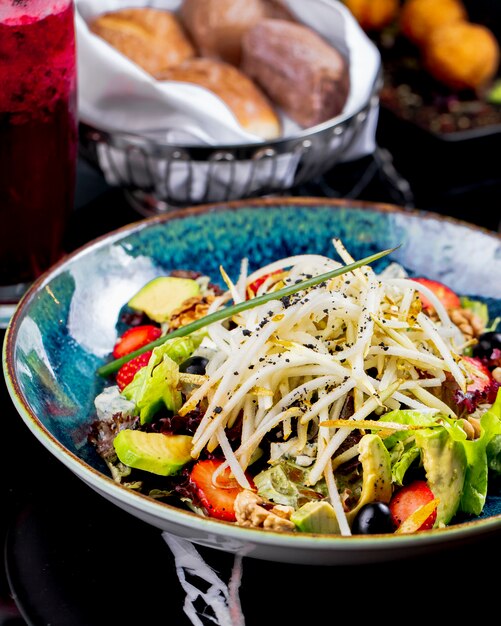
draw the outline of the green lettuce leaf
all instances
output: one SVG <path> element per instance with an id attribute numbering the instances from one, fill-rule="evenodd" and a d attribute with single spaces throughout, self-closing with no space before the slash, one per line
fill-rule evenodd
<path id="1" fill-rule="evenodd" d="M 496 401 L 492 407 L 483 414 L 480 420 L 481 432 L 479 437 L 472 440 L 467 440 L 465 435 L 460 428 L 449 428 L 449 433 L 452 438 L 462 443 L 466 454 L 467 466 L 460 506 L 460 510 L 466 513 L 477 515 L 481 513 L 485 504 L 488 488 L 489 466 L 499 467 L 501 463 L 499 455 L 499 448 L 501 433 L 501 395 L 499 392 Z"/>
<path id="2" fill-rule="evenodd" d="M 392 482 L 402 487 L 405 474 L 409 468 L 420 456 L 420 450 L 416 445 L 412 444 L 407 447 L 401 455 L 399 459 L 392 464 Z"/>
<path id="3" fill-rule="evenodd" d="M 432 416 L 409 410 L 391 412 L 385 415 L 385 421 L 425 426 L 435 425 L 434 431 L 446 430 L 451 446 L 454 441 L 456 453 L 450 457 L 452 462 L 459 453 L 458 446 L 463 450 L 466 463 L 464 480 L 458 510 L 470 514 L 479 515 L 483 509 L 487 495 L 489 471 L 501 474 L 501 390 L 495 402 L 480 418 L 481 434 L 477 439 L 468 440 L 460 421 L 440 415 Z M 416 449 L 406 444 L 405 451 L 399 455 L 392 466 L 392 475 L 395 483 L 402 484 L 406 471 L 417 458 Z M 418 452 L 423 455 L 423 444 L 432 435 L 424 436 L 427 431 L 419 430 L 415 431 L 398 431 L 385 439 L 385 445 L 390 449 L 398 442 L 415 436 Z M 441 471 L 442 479 L 451 468 L 442 467 Z M 439 436 L 445 447 L 444 432 Z M 439 419 L 442 425 L 435 423 Z"/>
<path id="4" fill-rule="evenodd" d="M 476 515 L 480 514 L 483 509 L 487 495 L 488 483 L 488 462 L 487 447 L 495 436 L 501 435 L 501 422 L 494 414 L 487 411 L 482 417 L 480 421 L 482 432 L 480 437 L 474 440 L 463 442 L 467 457 L 468 465 L 463 492 L 461 500 L 461 510 L 467 513 L 471 513 Z"/>
<path id="5" fill-rule="evenodd" d="M 154 349 L 148 365 L 139 370 L 130 384 L 123 389 L 122 396 L 135 403 L 136 407 L 139 412 L 141 424 L 150 423 L 157 412 L 164 406 L 169 410 L 174 412 L 179 409 L 182 403 L 182 396 L 178 389 L 179 379 L 179 365 L 191 355 L 203 337 L 190 336 L 171 339 Z"/>
<path id="6" fill-rule="evenodd" d="M 486 449 L 488 468 L 491 473 L 496 476 L 501 475 L 501 435 L 497 434 L 492 437 L 490 441 L 487 445 Z"/>
<path id="7" fill-rule="evenodd" d="M 501 475 L 501 433 L 494 433 L 487 444 L 486 449 L 488 469 L 495 475 Z M 495 402 L 487 412 L 497 418 L 501 423 L 501 388 L 498 392 Z"/>
<path id="8" fill-rule="evenodd" d="M 437 426 L 437 417 L 424 413 L 413 410 L 396 410 L 386 413 L 381 420 L 387 422 L 395 422 L 400 424 L 420 426 L 424 428 Z M 398 441 L 402 441 L 412 436 L 415 431 L 403 430 L 401 431 L 397 431 L 384 439 L 385 446 L 390 450 Z"/>
<path id="9" fill-rule="evenodd" d="M 398 485 L 403 485 L 406 472 L 420 457 L 420 450 L 416 445 L 414 439 L 417 430 L 404 430 L 394 432 L 383 440 L 386 447 L 390 452 L 392 475 L 392 482 Z M 431 415 L 413 410 L 396 410 L 385 414 L 382 420 L 390 422 L 394 422 L 407 425 L 421 426 L 423 430 L 427 428 L 441 428 L 436 422 L 436 416 Z"/>

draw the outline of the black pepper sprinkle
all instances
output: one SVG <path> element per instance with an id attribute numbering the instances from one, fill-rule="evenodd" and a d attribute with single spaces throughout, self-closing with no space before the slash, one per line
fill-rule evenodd
<path id="1" fill-rule="evenodd" d="M 238 371 L 234 371 L 233 375 L 236 376 L 240 375 L 239 374 L 239 372 Z"/>
<path id="2" fill-rule="evenodd" d="M 248 368 L 249 369 L 251 370 L 254 369 L 255 366 L 253 365 L 249 365 Z"/>
<path id="3" fill-rule="evenodd" d="M 216 406 L 214 409 L 214 413 L 219 414 L 222 412 L 223 408 L 220 406 Z"/>
<path id="4" fill-rule="evenodd" d="M 242 332 L 243 335 L 245 336 L 249 336 L 251 335 L 251 331 L 247 329 L 243 329 Z"/>

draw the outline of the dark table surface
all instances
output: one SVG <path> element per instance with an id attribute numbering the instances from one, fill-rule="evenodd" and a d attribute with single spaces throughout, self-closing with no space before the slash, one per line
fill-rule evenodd
<path id="1" fill-rule="evenodd" d="M 172 554 L 159 532 L 109 503 L 54 459 L 26 428 L 12 404 L 2 376 L 0 395 L 2 431 L 0 461 L 0 532 L 5 546 L 3 567 L 0 571 L 0 626 L 70 626 L 192 624 L 182 609 L 185 595 L 177 577 Z M 335 623 L 338 612 L 349 608 L 356 619 L 404 619 L 421 616 L 426 621 L 446 610 L 449 619 L 463 617 L 463 606 L 490 606 L 489 587 L 495 586 L 496 561 L 501 553 L 501 534 L 476 539 L 471 543 L 441 548 L 428 555 L 363 566 L 307 567 L 244 559 L 240 598 L 247 625 L 320 623 L 319 614 L 333 613 L 326 623 Z M 383 142 L 377 155 L 346 164 L 293 194 L 353 197 L 412 206 L 419 197 L 419 208 L 448 214 L 498 231 L 501 214 L 501 177 L 469 182 L 468 190 L 448 183 L 446 189 L 432 184 L 428 193 L 424 184 L 409 190 L 394 173 L 399 161 L 389 159 Z M 66 244 L 69 251 L 96 237 L 141 217 L 128 206 L 119 190 L 110 188 L 85 162 L 80 162 L 76 202 Z M 226 581 L 233 561 L 230 555 L 201 548 L 201 555 Z"/>

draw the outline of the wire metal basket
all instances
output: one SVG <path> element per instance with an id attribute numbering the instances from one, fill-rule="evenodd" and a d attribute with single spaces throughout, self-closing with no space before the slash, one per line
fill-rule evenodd
<path id="1" fill-rule="evenodd" d="M 343 157 L 360 135 L 371 110 L 378 106 L 382 75 L 379 71 L 366 103 L 352 114 L 339 117 L 298 133 L 291 137 L 252 144 L 208 146 L 204 145 L 177 145 L 169 141 L 170 130 L 165 129 L 162 142 L 148 136 L 99 128 L 80 121 L 80 147 L 82 156 L 103 172 L 109 182 L 122 187 L 128 200 L 137 211 L 146 217 L 173 209 L 196 204 L 225 201 L 283 193 L 292 188 L 305 183 L 333 168 Z"/>

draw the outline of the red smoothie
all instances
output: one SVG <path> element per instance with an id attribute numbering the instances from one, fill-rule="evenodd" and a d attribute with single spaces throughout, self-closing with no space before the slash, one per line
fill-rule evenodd
<path id="1" fill-rule="evenodd" d="M 74 199 L 75 166 L 77 149 L 76 72 L 74 20 L 74 8 L 71 0 L 1 0 L 0 9 L 0 302 L 16 301 L 23 284 L 27 285 L 56 261 L 62 254 L 62 240 Z"/>

